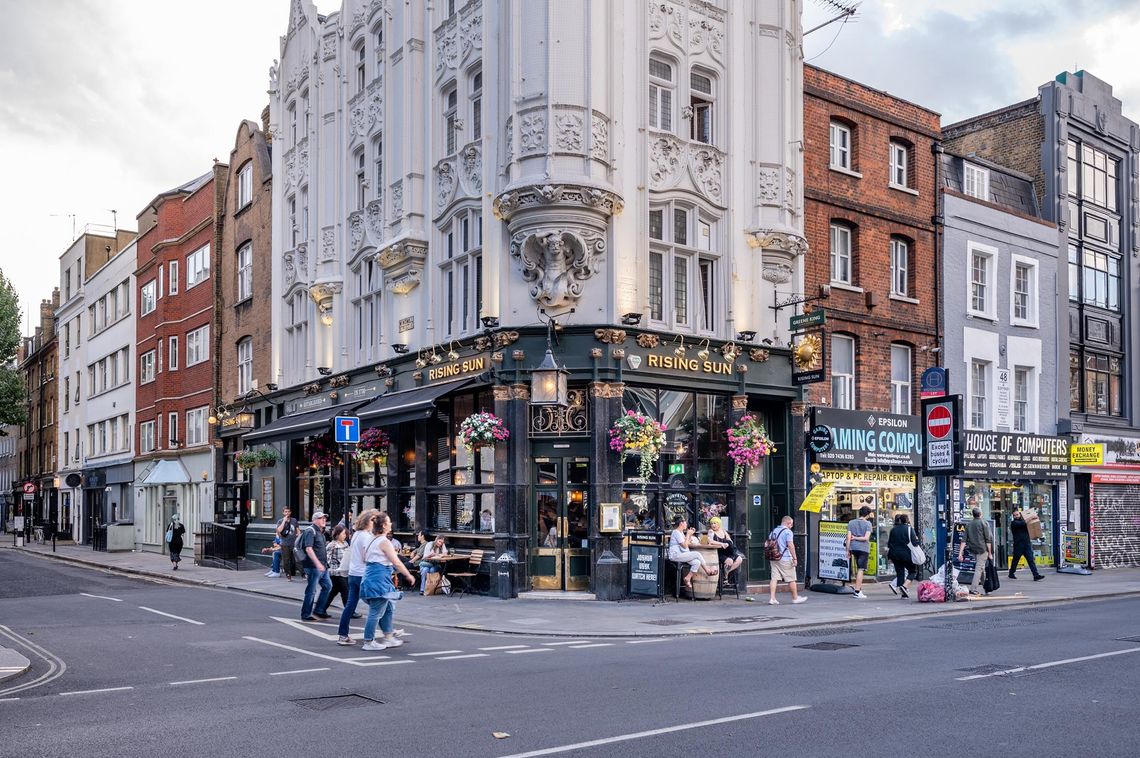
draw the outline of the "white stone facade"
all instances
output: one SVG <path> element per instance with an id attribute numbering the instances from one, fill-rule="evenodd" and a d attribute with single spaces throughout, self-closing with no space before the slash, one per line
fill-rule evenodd
<path id="1" fill-rule="evenodd" d="M 799 0 L 686 0 L 438 0 L 346 0 L 340 11 L 321 18 L 307 0 L 293 0 L 279 60 L 270 71 L 270 117 L 273 140 L 274 374 L 282 387 L 309 382 L 322 366 L 338 372 L 394 358 L 393 345 L 406 344 L 411 352 L 468 340 L 481 331 L 480 316 L 497 316 L 505 327 L 537 324 L 540 307 L 566 324 L 617 324 L 624 314 L 641 313 L 643 326 L 684 335 L 729 339 L 743 329 L 778 338 L 785 334 L 770 309 L 776 298 L 802 291 L 804 251 L 802 181 L 802 56 Z"/>
<path id="2" fill-rule="evenodd" d="M 76 538 L 81 519 L 83 496 L 81 474 L 84 463 L 87 397 L 84 387 L 87 365 L 87 341 L 90 331 L 87 319 L 85 292 L 85 254 L 87 247 L 87 235 L 82 233 L 60 257 L 60 305 L 56 312 L 58 341 L 57 404 L 56 476 L 59 481 L 59 524 L 72 526 L 71 537 Z M 71 481 L 79 483 L 75 486 L 67 486 L 68 475 L 80 475 L 78 479 L 72 477 Z M 59 536 L 67 539 L 67 533 Z"/>

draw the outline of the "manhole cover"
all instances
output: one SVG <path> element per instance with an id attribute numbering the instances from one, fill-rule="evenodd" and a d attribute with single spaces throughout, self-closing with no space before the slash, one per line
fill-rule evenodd
<path id="1" fill-rule="evenodd" d="M 798 649 L 826 651 L 832 651 L 850 648 L 859 647 L 859 645 L 827 641 L 795 646 L 794 647 Z"/>
<path id="2" fill-rule="evenodd" d="M 362 707 L 372 705 L 385 704 L 383 701 L 353 693 L 341 695 L 295 699 L 290 701 L 296 704 L 312 710 L 323 711 L 341 708 L 347 708 Z"/>
<path id="3" fill-rule="evenodd" d="M 768 622 L 778 620 L 786 620 L 792 617 L 766 616 L 749 616 L 745 617 L 736 617 L 723 619 L 719 619 L 720 622 L 730 624 L 747 624 Z"/>
<path id="4" fill-rule="evenodd" d="M 659 619 L 661 620 L 645 621 L 639 623 L 662 626 L 667 626 L 686 625 L 694 622 L 686 620 L 668 619 Z"/>
<path id="5" fill-rule="evenodd" d="M 834 626 L 814 629 L 808 629 L 785 632 L 784 636 L 803 637 L 821 637 L 839 634 L 861 633 L 862 629 L 855 627 Z"/>
<path id="6" fill-rule="evenodd" d="M 992 674 L 1021 667 L 1019 664 L 983 664 L 977 666 L 966 668 L 956 669 L 956 671 L 973 674 Z"/>

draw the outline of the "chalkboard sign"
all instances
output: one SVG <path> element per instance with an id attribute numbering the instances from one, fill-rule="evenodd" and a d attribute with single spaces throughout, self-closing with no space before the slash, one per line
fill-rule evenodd
<path id="1" fill-rule="evenodd" d="M 661 595 L 661 547 L 659 543 L 653 542 L 638 543 L 631 540 L 629 547 L 629 594 L 643 595 L 657 597 Z"/>

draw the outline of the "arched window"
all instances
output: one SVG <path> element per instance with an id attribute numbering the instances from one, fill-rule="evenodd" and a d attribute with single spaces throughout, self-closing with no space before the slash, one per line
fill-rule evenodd
<path id="1" fill-rule="evenodd" d="M 443 99 L 444 107 L 444 141 L 445 155 L 451 155 L 455 153 L 457 148 L 456 123 L 457 119 L 457 90 L 454 83 L 445 90 Z"/>
<path id="2" fill-rule="evenodd" d="M 719 263 L 716 220 L 692 205 L 673 202 L 650 206 L 650 245 L 648 279 L 649 316 L 651 320 L 671 330 L 710 334 L 718 329 L 721 321 Z"/>
<path id="3" fill-rule="evenodd" d="M 715 79 L 712 74 L 701 69 L 694 68 L 690 73 L 690 106 L 692 111 L 690 131 L 690 137 L 693 141 L 709 144 L 714 144 L 714 119 Z"/>
<path id="4" fill-rule="evenodd" d="M 676 86 L 674 65 L 666 59 L 657 55 L 652 55 L 649 62 L 649 127 L 668 132 L 674 132 L 674 94 Z"/>
<path id="5" fill-rule="evenodd" d="M 239 395 L 243 395 L 251 391 L 252 387 L 253 367 L 253 346 L 251 337 L 244 337 L 238 341 L 236 346 L 237 366 L 237 390 Z"/>

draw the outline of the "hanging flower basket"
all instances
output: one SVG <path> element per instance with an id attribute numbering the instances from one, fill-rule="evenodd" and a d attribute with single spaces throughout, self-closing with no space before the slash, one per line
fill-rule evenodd
<path id="1" fill-rule="evenodd" d="M 247 470 L 257 467 L 271 467 L 277 464 L 279 460 L 278 452 L 272 448 L 267 448 L 256 450 L 243 450 L 235 455 L 235 460 L 240 469 Z"/>
<path id="2" fill-rule="evenodd" d="M 323 468 L 333 465 L 337 458 L 337 450 L 330 434 L 326 434 L 313 438 L 305 447 L 305 455 L 308 462 L 311 467 Z"/>
<path id="3" fill-rule="evenodd" d="M 365 430 L 361 435 L 357 448 L 358 455 L 367 458 L 375 458 L 381 466 L 386 465 L 390 446 L 390 438 L 382 428 L 374 427 Z"/>
<path id="4" fill-rule="evenodd" d="M 499 442 L 505 441 L 510 437 L 504 421 L 492 413 L 483 412 L 474 414 L 466 418 L 459 427 L 459 439 L 470 457 L 476 446 L 484 446 L 493 447 Z"/>
<path id="5" fill-rule="evenodd" d="M 653 472 L 654 466 L 666 441 L 664 425 L 642 413 L 627 409 L 625 414 L 617 419 L 610 430 L 610 448 L 620 454 L 621 463 L 624 463 L 628 455 L 636 455 L 640 457 L 639 468 L 639 476 L 644 482 L 648 481 Z"/>
<path id="6" fill-rule="evenodd" d="M 775 452 L 776 448 L 771 439 L 767 436 L 765 428 L 754 416 L 749 414 L 742 417 L 740 421 L 728 431 L 729 445 L 728 454 L 734 465 L 732 482 L 734 486 L 739 484 L 748 468 L 759 465 L 762 458 Z"/>
<path id="7" fill-rule="evenodd" d="M 712 519 L 722 516 L 726 510 L 725 504 L 717 502 L 702 502 L 699 507 L 700 521 L 701 525 L 708 525 Z"/>

